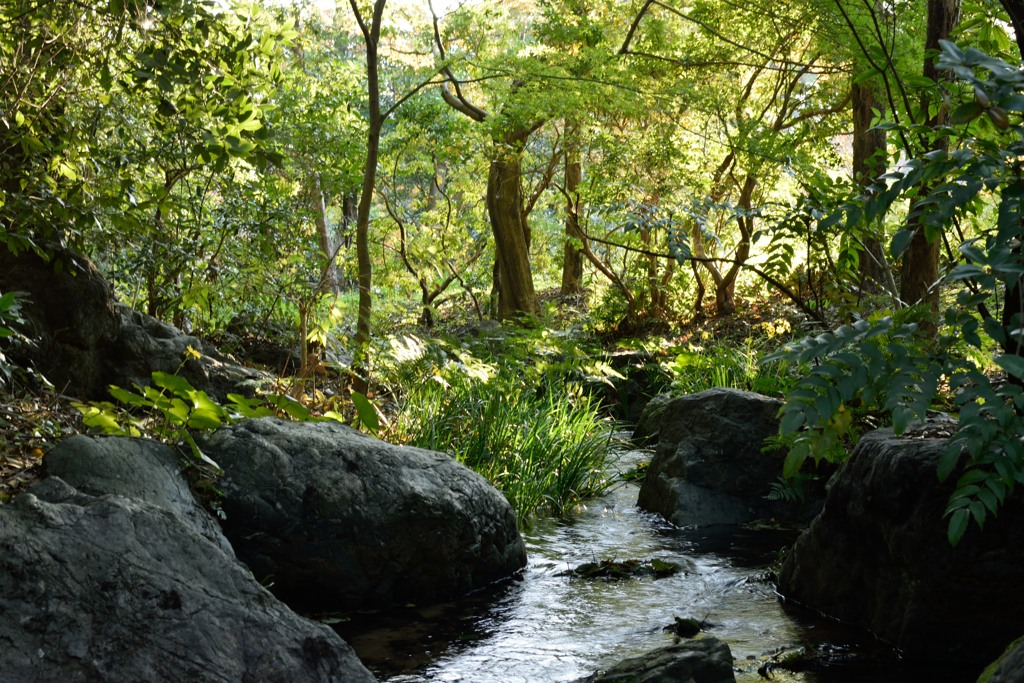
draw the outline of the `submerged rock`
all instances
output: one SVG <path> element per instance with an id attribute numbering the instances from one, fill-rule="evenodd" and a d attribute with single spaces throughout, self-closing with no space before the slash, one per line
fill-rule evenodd
<path id="1" fill-rule="evenodd" d="M 729 389 L 712 389 L 695 394 L 675 398 L 668 403 L 661 418 L 658 445 L 640 491 L 638 505 L 646 510 L 659 513 L 677 526 L 697 526 L 746 523 L 758 519 L 774 519 L 787 522 L 807 522 L 820 508 L 820 499 L 813 490 L 805 502 L 766 500 L 772 486 L 781 476 L 785 453 L 778 449 L 764 452 L 766 440 L 778 432 L 778 413 L 781 401 L 753 393 Z"/>
<path id="2" fill-rule="evenodd" d="M 1024 603 L 1024 503 L 1019 492 L 1001 508 L 998 516 L 987 519 L 983 532 L 972 525 L 956 547 L 951 547 L 946 537 L 947 519 L 943 514 L 958 475 L 954 473 L 945 483 L 938 483 L 937 466 L 947 439 L 898 439 L 890 428 L 863 436 L 850 459 L 832 480 L 824 509 L 787 554 L 780 576 L 780 589 L 784 596 L 842 621 L 858 624 L 901 649 L 907 657 L 985 662 L 995 657 L 1020 632 Z"/>
<path id="3" fill-rule="evenodd" d="M 198 521 L 203 512 L 188 500 L 183 482 L 174 480 L 173 454 L 163 445 L 127 439 L 81 439 L 59 445 L 49 466 L 80 482 L 81 490 L 52 474 L 8 505 L 0 506 L 0 643 L 0 670 L 9 681 L 374 681 L 347 645 L 331 629 L 298 616 L 257 583 L 222 538 L 216 538 L 216 524 Z M 119 467 L 126 467 L 123 483 L 115 476 Z M 103 494 L 104 481 L 117 491 Z"/>
<path id="4" fill-rule="evenodd" d="M 707 637 L 697 640 L 686 641 L 658 649 L 640 656 L 627 659 L 609 669 L 580 680 L 576 683 L 621 683 L 627 681 L 631 683 L 734 683 L 733 658 L 727 644 L 715 638 Z"/>
<path id="5" fill-rule="evenodd" d="M 260 580 L 273 584 L 273 590 L 290 602 L 323 611 L 437 602 L 457 597 L 514 575 L 526 564 L 525 546 L 517 528 L 514 512 L 504 497 L 482 477 L 445 454 L 391 445 L 336 423 L 294 423 L 267 417 L 224 428 L 203 439 L 202 449 L 226 471 L 219 487 L 224 493 L 225 531 L 237 552 Z"/>
<path id="6" fill-rule="evenodd" d="M 651 577 L 657 579 L 673 576 L 684 569 L 679 563 L 654 558 L 643 561 L 635 559 L 621 561 L 610 559 L 606 559 L 599 562 L 585 562 L 556 575 L 587 579 L 600 579 L 610 581 L 641 577 Z M 686 571 L 694 571 L 692 566 L 686 568 Z"/>

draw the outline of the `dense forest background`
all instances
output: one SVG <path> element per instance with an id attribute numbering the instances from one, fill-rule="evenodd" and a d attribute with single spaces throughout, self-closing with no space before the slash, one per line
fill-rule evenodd
<path id="1" fill-rule="evenodd" d="M 163 0 L 3 0 L 0 6 L 0 234 L 7 250 L 51 255 L 64 246 L 91 257 L 128 305 L 234 351 L 256 338 L 300 349 L 291 369 L 301 398 L 318 414 L 354 415 L 387 438 L 458 451 L 453 431 L 499 420 L 498 396 L 513 410 L 547 401 L 545 430 L 592 440 L 599 412 L 589 386 L 622 374 L 608 362 L 611 349 L 642 349 L 664 388 L 685 391 L 716 383 L 787 396 L 779 439 L 791 450 L 785 473 L 792 481 L 819 459 L 842 459 L 853 437 L 869 426 L 892 423 L 900 432 L 935 407 L 958 414 L 960 428 L 942 468 L 947 475 L 963 459 L 968 465 L 948 509 L 952 542 L 995 510 L 1024 478 L 1024 449 L 1019 438 L 1024 376 L 1021 237 L 1024 87 L 1020 48 L 1024 3 L 1008 0 L 805 0 L 761 2 L 567 0 L 311 2 Z M 0 309 L 9 336 L 17 337 L 19 295 L 4 291 Z M 556 483 L 569 495 L 555 509 L 586 493 L 590 465 L 580 465 L 580 478 Z M 574 427 L 554 427 L 562 411 L 585 418 Z M 0 363 L 8 390 L 18 385 L 16 367 Z M 538 492 L 521 511 L 555 499 Z M 496 464 L 491 479 L 509 478 L 508 465 Z M 552 459 L 550 443 L 534 457 Z"/>

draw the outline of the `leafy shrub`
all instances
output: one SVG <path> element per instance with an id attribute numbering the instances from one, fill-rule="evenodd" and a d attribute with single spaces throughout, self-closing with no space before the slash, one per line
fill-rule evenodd
<path id="1" fill-rule="evenodd" d="M 673 392 L 685 394 L 694 393 L 715 387 L 737 389 L 771 395 L 780 395 L 792 382 L 788 374 L 788 366 L 782 362 L 760 363 L 761 352 L 756 348 L 754 340 L 748 337 L 741 346 L 736 347 L 725 344 L 710 346 L 690 344 L 678 350 L 673 360 L 662 364 L 663 369 L 671 376 L 671 387 Z"/>
<path id="2" fill-rule="evenodd" d="M 24 322 L 21 316 L 21 301 L 25 295 L 21 292 L 8 292 L 0 296 L 0 339 L 7 339 L 19 335 L 14 328 Z M 12 364 L 0 349 L 0 389 L 8 385 L 13 381 L 14 369 Z"/>
<path id="3" fill-rule="evenodd" d="M 942 283 L 956 291 L 955 300 L 944 312 L 945 332 L 937 337 L 922 333 L 917 323 L 923 320 L 933 326 L 926 312 L 914 311 L 869 318 L 793 345 L 771 358 L 817 363 L 788 395 L 782 416 L 781 435 L 793 440 L 785 471 L 793 475 L 807 457 L 845 458 L 836 444 L 849 426 L 843 412 L 854 402 L 873 403 L 885 409 L 900 434 L 915 420 L 923 420 L 931 403 L 947 390 L 959 412 L 959 426 L 940 464 L 939 476 L 945 479 L 962 463 L 964 468 L 946 509 L 949 541 L 957 544 L 973 519 L 980 528 L 1024 479 L 1024 442 L 1021 438 L 1024 392 L 1024 315 L 1021 309 L 1024 266 L 1020 245 L 1024 237 L 1024 122 L 1024 71 L 973 49 L 964 50 L 943 41 L 938 67 L 949 70 L 967 85 L 965 100 L 951 111 L 952 126 L 938 133 L 960 138 L 962 145 L 953 152 L 930 152 L 885 175 L 861 198 L 843 205 L 820 224 L 822 229 L 844 221 L 848 227 L 881 219 L 904 199 L 912 202 L 908 218 L 916 219 L 931 239 L 940 239 L 953 224 L 970 223 L 972 214 L 977 215 L 976 236 L 959 245 L 961 261 L 946 274 Z M 914 232 L 907 226 L 893 237 L 892 252 L 897 258 L 905 251 Z M 976 359 L 987 357 L 1007 374 L 1007 382 L 997 382 Z M 1005 309 L 998 318 L 988 307 L 1001 294 Z M 994 202 L 995 214 L 980 209 Z"/>
<path id="4" fill-rule="evenodd" d="M 135 385 L 134 391 L 111 385 L 110 394 L 119 403 L 107 402 L 72 403 L 83 414 L 83 425 L 106 434 L 137 437 L 144 436 L 173 444 L 182 443 L 187 445 L 196 459 L 216 469 L 220 468 L 200 450 L 190 431 L 214 430 L 242 419 L 275 416 L 284 416 L 296 421 L 325 420 L 345 421 L 344 415 L 328 410 L 321 416 L 316 416 L 298 400 L 287 395 L 269 395 L 252 398 L 228 393 L 226 404 L 220 404 L 204 391 L 196 389 L 185 379 L 177 375 L 158 371 L 152 374 L 152 384 L 148 386 Z M 363 414 L 363 404 L 356 404 L 362 421 L 370 421 Z M 186 357 L 198 357 L 199 353 L 190 347 Z"/>

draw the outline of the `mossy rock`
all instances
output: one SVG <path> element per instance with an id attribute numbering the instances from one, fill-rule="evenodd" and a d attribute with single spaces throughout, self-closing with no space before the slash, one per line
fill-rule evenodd
<path id="1" fill-rule="evenodd" d="M 675 575 L 683 569 L 682 565 L 654 558 L 649 560 L 642 560 L 633 559 L 621 561 L 608 559 L 597 562 L 585 562 L 558 575 L 589 579 L 600 579 L 609 581 L 640 577 L 652 577 L 656 579 Z"/>

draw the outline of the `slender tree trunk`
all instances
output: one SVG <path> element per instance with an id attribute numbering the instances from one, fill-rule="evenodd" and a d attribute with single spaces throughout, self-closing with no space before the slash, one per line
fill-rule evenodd
<path id="1" fill-rule="evenodd" d="M 926 303 L 932 311 L 937 311 L 939 306 L 938 269 L 940 244 L 938 239 L 929 239 L 923 226 L 912 223 L 913 236 L 909 247 L 903 255 L 901 270 L 900 297 L 907 305 Z M 928 21 L 925 50 L 928 55 L 925 61 L 923 75 L 939 84 L 947 77 L 938 71 L 933 58 L 928 52 L 939 49 L 939 40 L 947 39 L 958 18 L 959 10 L 959 0 L 928 0 Z M 934 128 L 945 124 L 947 117 L 945 107 L 938 107 L 935 115 L 928 120 L 928 126 Z M 937 135 L 931 147 L 935 152 L 948 150 L 948 139 Z M 922 111 L 928 112 L 928 100 L 922 102 Z"/>
<path id="2" fill-rule="evenodd" d="M 490 166 L 487 190 L 487 208 L 495 240 L 498 302 L 497 317 L 503 319 L 523 314 L 539 314 L 539 304 L 533 284 L 529 253 L 530 232 L 523 209 L 524 205 L 522 186 L 522 155 L 525 142 L 531 131 L 518 130 L 504 135 Z"/>
<path id="3" fill-rule="evenodd" d="M 691 241 L 693 254 L 698 258 L 701 265 L 711 276 L 716 289 L 716 316 L 719 309 L 720 311 L 717 293 L 720 288 L 724 287 L 724 276 L 716 263 L 707 259 L 707 255 L 704 245 L 704 238 L 700 226 L 695 224 L 692 228 L 691 233 L 692 237 Z M 698 277 L 698 289 L 695 304 L 695 312 L 699 317 L 703 317 L 703 302 L 707 289 L 702 278 Z"/>
<path id="4" fill-rule="evenodd" d="M 706 287 L 704 283 L 700 268 L 697 261 L 690 261 L 691 267 L 694 276 L 697 289 L 694 304 L 694 309 L 695 319 L 700 320 L 704 319 L 703 303 L 706 292 Z"/>
<path id="5" fill-rule="evenodd" d="M 161 256 L 159 246 L 161 238 L 157 237 L 152 240 L 150 248 L 150 257 L 146 275 L 147 303 L 147 315 L 159 319 L 163 309 L 162 302 L 163 298 L 160 293 L 159 284 L 159 265 L 161 261 Z M 155 235 L 160 236 L 163 228 L 162 211 L 158 207 L 155 213 L 155 223 L 156 231 Z"/>
<path id="6" fill-rule="evenodd" d="M 665 263 L 660 281 L 657 287 L 657 298 L 655 305 L 656 314 L 659 319 L 663 319 L 667 317 L 669 310 L 669 286 L 676 272 L 677 263 L 674 259 L 670 259 Z"/>
<path id="7" fill-rule="evenodd" d="M 332 234 L 328 217 L 326 199 L 319 174 L 314 174 L 312 181 L 311 203 L 316 217 L 317 230 L 320 248 L 328 262 L 326 271 L 324 284 L 328 290 L 334 294 L 338 294 L 340 290 L 339 275 L 336 260 L 338 246 Z"/>
<path id="8" fill-rule="evenodd" d="M 370 25 L 366 23 L 355 0 L 350 0 L 350 5 L 363 33 L 366 53 L 367 88 L 369 103 L 367 150 L 363 181 L 357 211 L 356 236 L 359 300 L 355 346 L 354 378 L 352 386 L 355 391 L 366 394 L 368 389 L 370 369 L 369 344 L 371 336 L 372 287 L 372 264 L 370 259 L 368 242 L 369 218 L 375 187 L 381 132 L 383 124 L 380 102 L 378 43 L 386 0 L 374 0 Z"/>
<path id="9" fill-rule="evenodd" d="M 646 286 L 644 287 L 646 303 L 644 315 L 647 319 L 657 318 L 657 290 L 660 279 L 658 272 L 658 257 L 652 255 L 653 237 L 651 229 L 647 227 L 643 227 L 638 231 L 644 250 L 652 253 L 644 256 Z"/>
<path id="10" fill-rule="evenodd" d="M 346 249 L 351 248 L 353 239 L 352 230 L 358 219 L 358 195 L 354 192 L 346 192 L 343 198 L 342 205 L 343 223 L 340 237 L 343 244 Z"/>
<path id="11" fill-rule="evenodd" d="M 1020 0 L 1000 0 L 1001 4 L 1006 11 L 1011 21 L 1013 27 L 1018 50 L 1024 61 L 1024 3 Z"/>
<path id="12" fill-rule="evenodd" d="M 567 296 L 577 295 L 582 292 L 582 281 L 584 257 L 583 250 L 579 246 L 578 234 L 580 233 L 578 188 L 582 181 L 582 167 L 579 157 L 578 142 L 573 131 L 566 129 L 566 152 L 564 172 L 566 203 L 565 234 L 561 288 L 562 295 Z"/>
<path id="13" fill-rule="evenodd" d="M 886 170 L 886 132 L 872 127 L 873 110 L 883 110 L 884 106 L 876 97 L 873 87 L 867 83 L 857 83 L 852 86 L 853 141 L 853 175 L 855 182 L 865 187 Z M 881 235 L 868 233 L 862 240 L 863 251 L 860 256 L 859 269 L 860 288 L 863 293 L 879 294 L 887 287 L 882 283 L 888 283 L 890 274 Z"/>
<path id="14" fill-rule="evenodd" d="M 720 280 L 716 278 L 716 308 L 715 313 L 716 317 L 722 317 L 733 314 L 736 308 L 735 295 L 735 285 L 740 271 L 750 255 L 751 242 L 754 230 L 753 201 L 753 194 L 757 184 L 757 177 L 751 174 L 746 177 L 740 192 L 738 204 L 745 212 L 737 220 L 740 232 L 740 240 L 737 246 L 731 267 L 722 275 Z"/>

